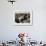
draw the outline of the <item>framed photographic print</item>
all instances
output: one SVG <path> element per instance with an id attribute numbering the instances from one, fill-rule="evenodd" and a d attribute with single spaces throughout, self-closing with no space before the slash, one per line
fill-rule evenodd
<path id="1" fill-rule="evenodd" d="M 15 25 L 23 25 L 21 26 L 26 25 L 24 26 L 28 25 L 32 25 L 32 11 L 26 10 L 20 10 L 22 11 L 18 10 L 15 12 L 14 21 Z"/>

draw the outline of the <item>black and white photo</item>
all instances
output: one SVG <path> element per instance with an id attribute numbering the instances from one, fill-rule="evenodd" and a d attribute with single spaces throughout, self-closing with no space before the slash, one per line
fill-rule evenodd
<path id="1" fill-rule="evenodd" d="M 16 12 L 15 15 L 15 24 L 18 25 L 32 25 L 32 12 L 28 11 L 23 11 L 19 12 Z"/>

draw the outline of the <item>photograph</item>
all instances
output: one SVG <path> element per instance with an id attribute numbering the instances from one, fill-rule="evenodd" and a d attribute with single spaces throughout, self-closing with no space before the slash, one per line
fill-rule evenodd
<path id="1" fill-rule="evenodd" d="M 29 12 L 25 11 L 21 11 L 23 12 L 16 12 L 15 15 L 15 24 L 18 25 L 32 25 L 32 13 L 28 11 Z"/>

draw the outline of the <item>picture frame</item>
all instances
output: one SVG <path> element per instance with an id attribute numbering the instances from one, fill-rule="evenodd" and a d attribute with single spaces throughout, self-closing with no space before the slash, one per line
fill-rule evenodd
<path id="1" fill-rule="evenodd" d="M 32 16 L 33 18 L 32 11 L 33 10 L 16 10 L 14 17 L 14 25 L 19 26 L 32 26 L 32 24 L 33 20 L 31 19 L 33 19 Z"/>

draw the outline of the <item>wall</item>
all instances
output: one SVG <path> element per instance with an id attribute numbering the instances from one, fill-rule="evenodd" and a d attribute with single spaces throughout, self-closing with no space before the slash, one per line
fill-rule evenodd
<path id="1" fill-rule="evenodd" d="M 46 40 L 46 0 L 17 0 L 16 3 L 13 4 L 13 5 L 9 2 L 6 1 L 8 0 L 0 0 L 0 40 L 9 40 L 13 39 L 14 40 L 17 36 L 18 32 L 25 32 L 30 34 L 32 39 L 39 41 L 42 40 L 44 40 L 42 41 Z M 13 23 L 13 17 L 15 13 L 16 10 L 25 10 L 23 9 L 28 10 L 32 10 L 33 12 L 33 25 L 31 26 L 15 26 Z"/>

